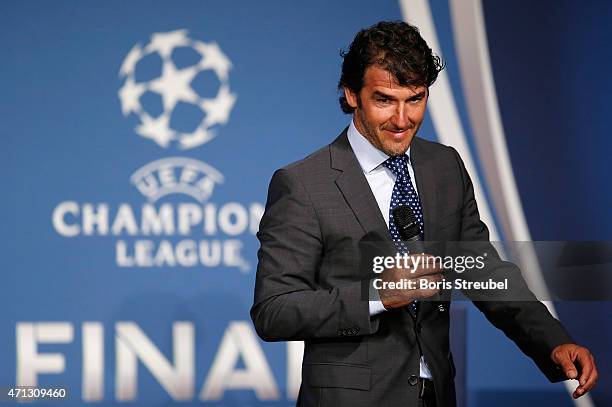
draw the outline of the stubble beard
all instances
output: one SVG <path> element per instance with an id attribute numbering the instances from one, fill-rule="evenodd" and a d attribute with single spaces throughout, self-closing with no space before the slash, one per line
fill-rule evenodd
<path id="1" fill-rule="evenodd" d="M 417 129 L 413 133 L 412 135 L 405 140 L 399 143 L 394 143 L 390 140 L 386 140 L 381 133 L 384 131 L 373 126 L 364 118 L 362 113 L 358 110 L 355 111 L 363 128 L 363 136 L 375 147 L 386 154 L 391 157 L 397 156 L 405 154 L 409 147 Z"/>

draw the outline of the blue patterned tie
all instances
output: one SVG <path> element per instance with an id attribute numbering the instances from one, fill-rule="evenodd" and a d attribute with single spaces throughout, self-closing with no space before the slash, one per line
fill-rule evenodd
<path id="1" fill-rule="evenodd" d="M 402 240 L 393 218 L 393 210 L 400 205 L 406 205 L 410 207 L 418 221 L 420 230 L 422 237 L 424 231 L 422 211 L 418 195 L 415 190 L 411 182 L 407 165 L 409 159 L 404 155 L 391 157 L 382 164 L 393 172 L 396 178 L 392 193 L 389 211 L 389 230 L 393 241 L 397 249 L 401 253 L 408 253 L 408 249 L 406 245 Z M 410 310 L 416 317 L 417 309 L 417 301 L 415 300 L 410 305 Z"/>

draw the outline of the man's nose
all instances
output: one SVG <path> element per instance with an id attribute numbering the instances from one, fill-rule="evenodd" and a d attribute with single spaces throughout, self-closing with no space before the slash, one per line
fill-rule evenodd
<path id="1" fill-rule="evenodd" d="M 407 128 L 409 124 L 409 120 L 406 106 L 403 104 L 399 104 L 391 121 L 394 126 L 398 129 L 402 130 Z"/>

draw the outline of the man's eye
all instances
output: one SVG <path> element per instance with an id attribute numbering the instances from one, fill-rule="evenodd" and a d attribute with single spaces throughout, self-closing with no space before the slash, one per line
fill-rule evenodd
<path id="1" fill-rule="evenodd" d="M 381 103 L 387 103 L 391 100 L 387 98 L 377 98 L 377 101 Z"/>

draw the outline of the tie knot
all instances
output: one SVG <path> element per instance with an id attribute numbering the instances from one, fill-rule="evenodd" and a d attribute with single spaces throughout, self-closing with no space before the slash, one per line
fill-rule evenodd
<path id="1" fill-rule="evenodd" d="M 386 160 L 383 165 L 393 172 L 398 178 L 405 177 L 409 178 L 409 174 L 407 168 L 408 159 L 407 159 L 406 155 L 402 154 L 402 155 L 391 157 Z"/>

